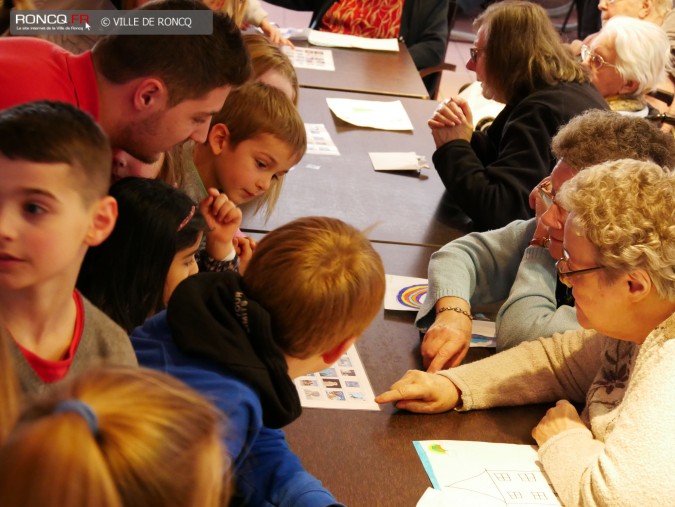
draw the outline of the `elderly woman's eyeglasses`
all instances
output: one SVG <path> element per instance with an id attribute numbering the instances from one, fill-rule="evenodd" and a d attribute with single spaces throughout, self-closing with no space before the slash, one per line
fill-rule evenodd
<path id="1" fill-rule="evenodd" d="M 606 62 L 603 57 L 591 51 L 591 49 L 586 45 L 582 45 L 581 50 L 581 56 L 582 62 L 588 62 L 591 68 L 597 70 L 604 66 L 614 68 L 616 68 L 616 65 Z"/>
<path id="2" fill-rule="evenodd" d="M 603 269 L 606 269 L 606 266 L 599 266 L 577 270 L 569 270 L 569 254 L 563 247 L 563 257 L 557 261 L 555 265 L 560 281 L 567 287 L 571 288 L 572 284 L 569 279 L 572 276 L 584 274 Z"/>
<path id="3" fill-rule="evenodd" d="M 548 210 L 555 202 L 555 196 L 552 191 L 552 184 L 549 177 L 547 177 L 537 185 L 537 189 L 540 197 L 545 206 L 545 209 Z"/>
<path id="4" fill-rule="evenodd" d="M 477 63 L 479 53 L 484 50 L 484 48 L 472 47 L 469 49 L 470 53 L 470 58 L 473 63 Z"/>

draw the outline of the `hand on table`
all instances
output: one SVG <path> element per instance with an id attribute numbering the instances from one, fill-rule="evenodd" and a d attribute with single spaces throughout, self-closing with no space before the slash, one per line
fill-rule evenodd
<path id="1" fill-rule="evenodd" d="M 271 23 L 266 18 L 261 21 L 259 27 L 269 39 L 272 43 L 278 46 L 286 45 L 291 48 L 295 47 L 289 39 L 284 38 L 279 29 L 275 25 Z"/>
<path id="2" fill-rule="evenodd" d="M 214 188 L 207 189 L 207 196 L 200 202 L 199 207 L 200 211 L 205 218 L 209 230 L 206 234 L 206 252 L 212 258 L 218 260 L 223 259 L 230 255 L 234 247 L 233 243 L 233 239 L 241 223 L 242 217 L 242 212 L 233 202 L 229 200 L 225 194 L 220 192 Z"/>
<path id="3" fill-rule="evenodd" d="M 568 400 L 559 400 L 554 407 L 550 408 L 538 424 L 532 431 L 532 437 L 536 440 L 538 445 L 542 446 L 547 440 L 561 432 L 571 429 L 580 427 L 589 430 L 581 420 L 574 406 Z"/>
<path id="4" fill-rule="evenodd" d="M 456 386 L 446 376 L 428 373 L 417 370 L 409 370 L 403 377 L 392 385 L 390 389 L 374 398 L 377 403 L 394 403 L 396 408 L 403 409 L 418 413 L 438 413 L 447 411 L 455 407 L 458 403 L 460 393 Z"/>
<path id="5" fill-rule="evenodd" d="M 424 336 L 421 346 L 421 352 L 424 366 L 428 372 L 433 373 L 439 370 L 457 366 L 461 363 L 469 350 L 472 330 L 472 321 L 465 315 L 451 310 L 437 314 L 436 319 Z"/>
<path id="6" fill-rule="evenodd" d="M 234 246 L 236 253 L 239 258 L 239 272 L 242 276 L 247 268 L 256 247 L 256 241 L 250 237 L 234 237 Z"/>
<path id="7" fill-rule="evenodd" d="M 428 121 L 428 125 L 431 129 L 432 134 L 437 148 L 453 140 L 462 139 L 470 141 L 474 130 L 472 113 L 467 101 L 460 97 L 446 99 L 438 105 L 433 115 Z"/>

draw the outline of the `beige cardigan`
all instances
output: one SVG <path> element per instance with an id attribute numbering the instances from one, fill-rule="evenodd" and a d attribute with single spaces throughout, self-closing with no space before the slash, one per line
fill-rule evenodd
<path id="1" fill-rule="evenodd" d="M 452 380 L 462 392 L 463 410 L 562 400 L 587 403 L 580 417 L 591 429 L 573 429 L 562 432 L 548 440 L 539 450 L 540 460 L 563 504 L 567 506 L 650 506 L 675 505 L 675 339 L 675 314 L 671 316 L 649 334 L 643 345 L 616 340 L 588 330 L 571 331 L 525 343 L 478 362 L 439 372 Z"/>

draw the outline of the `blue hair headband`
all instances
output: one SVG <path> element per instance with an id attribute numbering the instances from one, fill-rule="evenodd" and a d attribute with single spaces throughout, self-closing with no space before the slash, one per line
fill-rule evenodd
<path id="1" fill-rule="evenodd" d="M 59 413 L 72 412 L 76 413 L 82 417 L 88 425 L 91 432 L 95 438 L 99 437 L 100 433 L 97 416 L 89 405 L 80 400 L 74 399 L 66 400 L 59 403 L 55 406 L 53 413 Z"/>

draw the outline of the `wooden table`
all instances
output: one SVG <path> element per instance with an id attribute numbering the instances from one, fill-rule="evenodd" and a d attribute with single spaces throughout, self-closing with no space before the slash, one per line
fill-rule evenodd
<path id="1" fill-rule="evenodd" d="M 300 85 L 304 87 L 367 93 L 424 99 L 429 99 L 428 93 L 405 44 L 399 42 L 399 52 L 393 52 L 312 46 L 305 42 L 296 42 L 297 47 L 309 47 L 331 51 L 336 71 L 330 71 L 300 68 L 296 69 Z"/>
<path id="2" fill-rule="evenodd" d="M 286 177 L 279 202 L 269 222 L 265 223 L 263 217 L 253 215 L 254 205 L 242 206 L 244 216 L 242 229 L 248 231 L 268 231 L 292 220 L 306 215 L 321 215 L 337 217 L 361 229 L 375 225 L 368 237 L 378 241 L 440 246 L 468 231 L 469 220 L 454 204 L 430 161 L 436 148 L 426 123 L 436 106 L 434 102 L 405 98 L 393 99 L 380 96 L 315 89 L 301 89 L 299 109 L 305 123 L 324 124 L 332 139 L 340 152 L 340 156 L 306 154 L 299 164 Z M 413 131 L 386 131 L 356 127 L 340 120 L 332 114 L 326 103 L 327 97 L 348 98 L 363 100 L 401 100 L 414 127 Z M 400 152 L 413 151 L 425 157 L 431 168 L 418 175 L 413 172 L 377 172 L 373 170 L 368 152 Z"/>
<path id="3" fill-rule="evenodd" d="M 529 433 L 543 416 L 548 406 L 542 405 L 485 410 L 465 413 L 452 412 L 434 415 L 421 415 L 398 411 L 388 404 L 379 412 L 340 410 L 304 409 L 301 417 L 285 429 L 292 450 L 299 456 L 307 470 L 321 480 L 337 499 L 350 507 L 413 507 L 431 483 L 413 446 L 413 440 L 446 439 L 535 444 Z M 414 313 L 382 310 L 357 344 L 357 348 L 376 394 L 383 392 L 409 369 L 422 368 L 419 353 L 419 334 L 413 325 Z M 383 259 L 387 273 L 397 273 L 425 277 L 428 258 L 435 249 L 428 247 L 374 243 Z M 469 359 L 484 357 L 493 351 L 472 348 Z"/>

